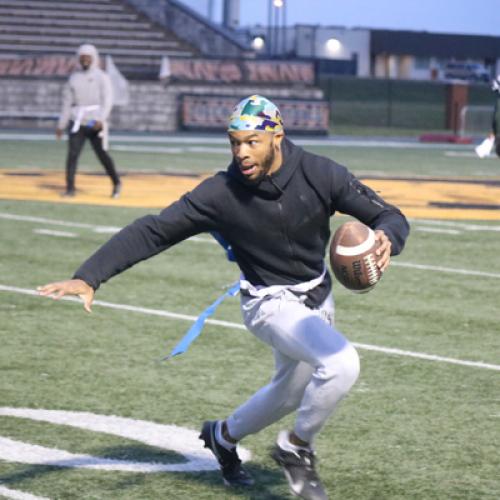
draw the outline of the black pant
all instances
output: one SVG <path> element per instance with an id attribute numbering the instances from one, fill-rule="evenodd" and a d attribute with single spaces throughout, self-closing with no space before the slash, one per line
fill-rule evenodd
<path id="1" fill-rule="evenodd" d="M 89 127 L 81 126 L 77 133 L 73 133 L 69 132 L 69 136 L 68 153 L 66 163 L 66 187 L 67 191 L 75 191 L 75 177 L 78 159 L 87 138 L 89 140 L 96 155 L 106 171 L 115 186 L 120 183 L 120 179 L 116 171 L 113 160 L 103 148 L 102 143 L 102 139 L 98 136 L 99 132 Z M 70 131 L 73 124 L 70 122 L 68 131 Z"/>

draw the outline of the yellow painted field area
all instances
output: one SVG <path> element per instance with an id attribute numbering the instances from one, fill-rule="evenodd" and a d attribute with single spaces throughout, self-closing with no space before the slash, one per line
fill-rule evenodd
<path id="1" fill-rule="evenodd" d="M 193 189 L 203 179 L 199 177 L 190 177 L 166 175 L 128 174 L 122 177 L 123 188 L 121 197 L 117 199 L 110 198 L 112 184 L 108 177 L 103 175 L 77 174 L 76 179 L 77 192 L 74 198 L 64 198 L 60 196 L 65 190 L 64 172 L 38 171 L 0 170 L 0 199 L 9 199 L 43 201 L 64 203 L 137 207 L 163 208 L 178 198 L 183 194 Z"/>
<path id="2" fill-rule="evenodd" d="M 398 179 L 371 179 L 363 181 L 378 193 L 387 201 L 399 207 L 408 217 L 434 219 L 500 220 L 500 181 L 485 183 L 470 180 L 470 181 L 419 180 L 413 179 L 404 180 Z"/>
<path id="3" fill-rule="evenodd" d="M 64 190 L 64 174 L 60 172 L 40 171 L 0 170 L 0 199 L 8 199 L 42 201 L 65 203 L 136 207 L 162 208 L 174 201 L 184 193 L 192 189 L 201 181 L 203 177 L 189 177 L 168 175 L 127 173 L 123 178 L 123 187 L 122 196 L 116 200 L 110 198 L 111 184 L 106 176 L 83 173 L 77 175 L 77 196 L 73 198 L 61 198 L 61 194 Z M 394 179 L 367 179 L 363 181 L 388 201 L 398 206 L 408 217 L 442 219 L 500 220 L 500 180 L 482 182 L 470 180 Z"/>

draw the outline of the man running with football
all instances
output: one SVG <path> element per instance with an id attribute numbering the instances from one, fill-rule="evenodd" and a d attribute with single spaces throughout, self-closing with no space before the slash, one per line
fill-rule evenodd
<path id="1" fill-rule="evenodd" d="M 217 232 L 229 245 L 242 274 L 240 283 L 242 316 L 246 327 L 273 350 L 276 369 L 272 380 L 226 418 L 203 423 L 200 437 L 218 460 L 225 484 L 229 486 L 250 486 L 255 481 L 242 466 L 235 445 L 246 436 L 258 432 L 294 411 L 296 416 L 293 428 L 279 433 L 271 456 L 283 469 L 292 493 L 302 498 L 313 500 L 327 499 L 327 494 L 316 472 L 314 442 L 322 427 L 357 380 L 360 368 L 358 355 L 354 347 L 334 326 L 334 305 L 331 290 L 331 277 L 325 265 L 325 253 L 330 235 L 330 218 L 337 211 L 353 216 L 374 230 L 378 243 L 377 264 L 382 272 L 389 266 L 390 256 L 401 253 L 410 228 L 402 213 L 353 176 L 346 168 L 329 159 L 305 151 L 286 138 L 281 115 L 276 105 L 262 96 L 254 95 L 242 100 L 234 109 L 228 123 L 228 133 L 233 159 L 227 170 L 210 177 L 158 214 L 143 217 L 124 228 L 94 253 L 75 273 L 72 279 L 39 287 L 39 294 L 59 298 L 65 295 L 78 295 L 83 299 L 85 310 L 90 311 L 95 291 L 110 278 L 192 236 L 204 232 Z"/>

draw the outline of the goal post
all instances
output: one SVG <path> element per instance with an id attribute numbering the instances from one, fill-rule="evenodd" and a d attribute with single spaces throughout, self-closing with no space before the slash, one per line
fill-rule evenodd
<path id="1" fill-rule="evenodd" d="M 489 134 L 492 129 L 493 107 L 489 106 L 469 105 L 471 106 L 464 106 L 461 111 L 460 116 L 460 120 L 459 135 L 462 137 L 483 137 Z"/>

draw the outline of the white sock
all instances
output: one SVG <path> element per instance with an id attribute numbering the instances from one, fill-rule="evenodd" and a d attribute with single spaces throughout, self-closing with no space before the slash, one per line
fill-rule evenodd
<path id="1" fill-rule="evenodd" d="M 228 441 L 223 437 L 222 430 L 222 422 L 218 420 L 216 425 L 215 432 L 215 436 L 218 443 L 229 451 L 233 451 L 236 446 L 237 445 Z"/>
<path id="2" fill-rule="evenodd" d="M 284 430 L 279 433 L 277 441 L 278 446 L 283 450 L 290 451 L 296 453 L 301 450 L 311 451 L 311 447 L 298 446 L 290 442 L 289 435 L 289 431 Z"/>

